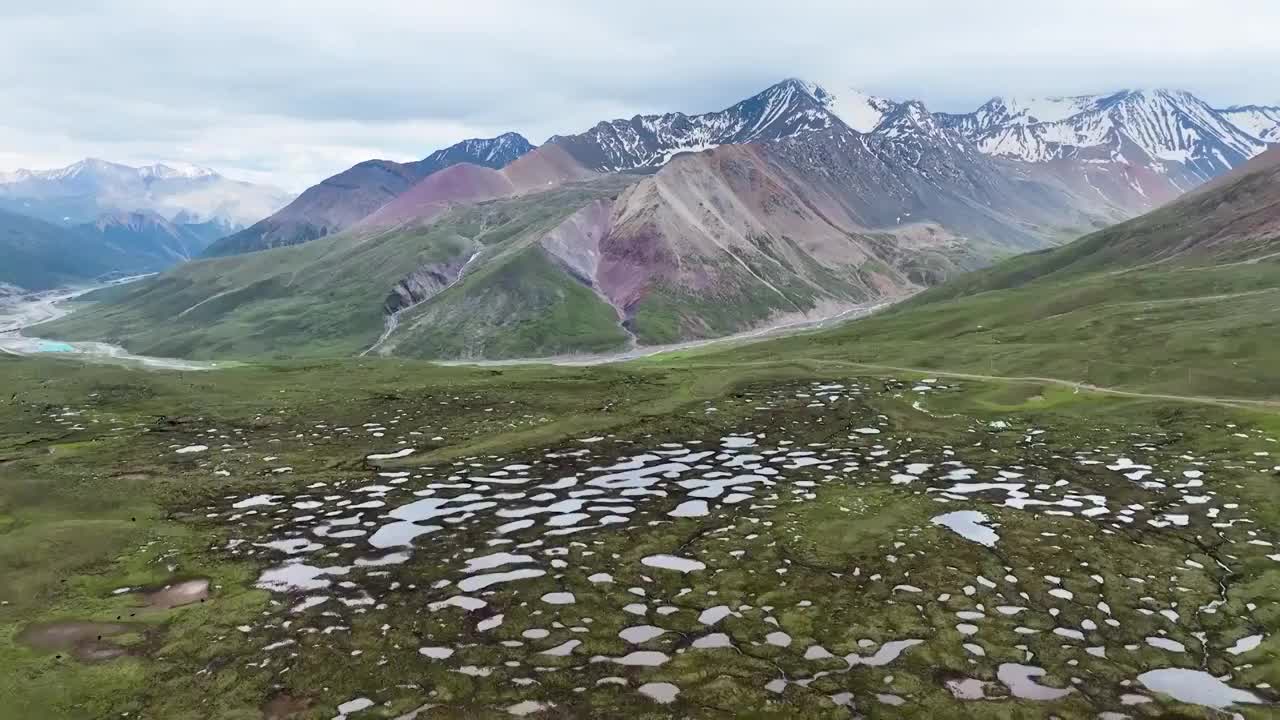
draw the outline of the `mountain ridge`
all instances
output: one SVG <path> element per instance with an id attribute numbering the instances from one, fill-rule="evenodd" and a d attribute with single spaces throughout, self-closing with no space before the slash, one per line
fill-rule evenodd
<path id="1" fill-rule="evenodd" d="M 841 86 L 788 78 L 724 109 L 700 114 L 677 112 L 604 120 L 578 134 L 551 136 L 542 147 L 559 146 L 585 168 L 594 172 L 652 172 L 678 155 L 736 143 L 773 142 L 843 126 L 858 134 L 888 140 L 875 145 L 892 159 L 916 162 L 930 142 L 959 148 L 969 143 L 980 154 L 1028 165 L 1005 167 L 1011 176 L 1030 176 L 1070 188 L 1077 198 L 1096 192 L 1113 210 L 1132 215 L 1155 207 L 1200 183 L 1242 163 L 1266 145 L 1252 134 L 1270 133 L 1266 106 L 1240 106 L 1235 116 L 1249 119 L 1251 131 L 1242 130 L 1190 93 L 1172 90 L 1128 90 L 1105 94 L 1029 101 L 995 98 L 969 114 L 932 113 L 918 100 L 896 101 Z M 369 159 L 308 189 L 289 207 L 209 249 L 211 257 L 306 241 L 358 224 L 435 172 L 462 161 L 497 170 L 534 148 L 525 138 L 509 132 L 496 138 L 467 140 L 441 150 L 414 164 Z M 1103 117 L 1105 124 L 1090 129 L 1081 146 L 1063 144 L 1065 127 L 1051 128 L 1083 113 Z M 1171 125 L 1151 121 L 1153 97 L 1164 116 L 1195 126 L 1199 140 L 1187 143 Z M 511 149 L 497 157 L 488 153 L 501 144 Z M 1279 110 L 1273 132 L 1280 135 Z"/>
<path id="2" fill-rule="evenodd" d="M 807 130 L 826 128 L 830 123 L 821 106 L 799 80 L 787 79 L 720 111 L 691 115 L 680 112 L 634 116 L 629 119 L 606 120 L 577 135 L 554 135 L 546 143 L 562 146 L 585 167 L 601 173 L 659 167 L 678 153 L 698 151 L 725 144 L 741 144 L 761 139 L 776 139 Z"/>
<path id="3" fill-rule="evenodd" d="M 183 163 L 159 163 L 136 167 L 95 158 L 87 158 L 65 167 L 49 170 L 21 170 L 0 174 L 0 205 L 11 211 L 36 217 L 58 224 L 74 225 L 94 221 L 100 214 L 115 212 L 152 211 L 171 220 L 180 214 L 204 222 L 215 221 L 234 226 L 241 226 L 255 221 L 284 205 L 293 196 L 277 188 L 230 179 L 211 169 Z"/>
<path id="4" fill-rule="evenodd" d="M 39 291 L 128 275 L 161 271 L 198 256 L 222 228 L 205 223 L 175 223 L 151 210 L 119 211 L 104 214 L 92 222 L 71 226 L 51 223 L 34 217 L 0 210 L 0 256 L 6 261 L 0 264 L 0 282 L 30 291 Z"/>
<path id="5" fill-rule="evenodd" d="M 239 232 L 217 241 L 206 251 L 209 256 L 228 255 L 302 243 L 340 231 L 362 220 L 420 181 L 440 170 L 461 162 L 470 162 L 479 166 L 501 168 L 534 148 L 517 133 L 506 133 L 495 138 L 466 140 L 432 153 L 419 161 L 404 163 L 382 160 L 364 161 L 309 188 L 285 207 Z"/>
<path id="6" fill-rule="evenodd" d="M 940 121 L 974 140 L 983 152 L 1037 163 L 1104 149 L 1115 158 L 1129 149 L 1140 149 L 1150 162 L 1177 162 L 1187 165 L 1202 181 L 1231 168 L 1266 149 L 1260 138 L 1232 124 L 1228 118 L 1191 93 L 1183 90 L 1160 89 L 1152 90 L 1125 90 L 1108 94 L 1036 99 L 994 98 L 970 114 L 939 114 Z"/>
<path id="7" fill-rule="evenodd" d="M 733 349 L 731 361 L 738 364 L 785 359 L 917 369 L 918 373 L 968 373 L 975 377 L 1060 378 L 1080 392 L 1094 386 L 1158 393 L 1220 397 L 1275 398 L 1280 384 L 1280 347 L 1272 340 L 1280 330 L 1276 309 L 1280 278 L 1280 148 L 1272 148 L 1229 176 L 1149 213 L 1056 247 L 1003 260 L 990 267 L 948 281 L 874 315 L 830 330 Z M 726 352 L 712 353 L 702 359 L 714 363 L 731 360 Z"/>

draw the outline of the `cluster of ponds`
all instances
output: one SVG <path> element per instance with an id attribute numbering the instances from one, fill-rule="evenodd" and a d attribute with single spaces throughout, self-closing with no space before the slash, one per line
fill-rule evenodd
<path id="1" fill-rule="evenodd" d="M 816 692 L 852 712 L 923 701 L 921 689 L 898 678 L 927 677 L 956 704 L 1012 699 L 1050 703 L 1089 699 L 1102 718 L 1127 718 L 1126 707 L 1167 700 L 1221 709 L 1270 702 L 1276 695 L 1265 682 L 1242 687 L 1232 673 L 1249 670 L 1267 640 L 1232 593 L 1268 563 L 1280 562 L 1275 537 L 1235 498 L 1241 476 L 1276 472 L 1267 450 L 1229 459 L 1167 449 L 1170 437 L 1122 435 L 1101 441 L 1003 422 L 958 421 L 952 444 L 924 443 L 869 409 L 864 399 L 880 391 L 914 396 L 917 411 L 948 387 L 933 380 L 884 388 L 850 381 L 782 388 L 749 396 L 759 422 L 715 437 L 657 441 L 597 435 L 518 456 L 474 456 L 442 464 L 416 465 L 414 438 L 371 417 L 366 476 L 299 484 L 297 490 L 229 496 L 202 511 L 207 521 L 235 531 L 224 551 L 261 562 L 257 586 L 276 594 L 275 612 L 240 630 L 260 647 L 256 666 L 284 671 L 311 646 L 332 643 L 372 616 L 416 624 L 422 666 L 522 691 L 525 697 L 502 708 L 517 716 L 551 710 L 557 701 L 540 691 L 547 673 L 575 673 L 580 693 L 631 689 L 644 703 L 675 704 L 688 692 L 688 657 L 724 653 L 767 658 L 775 671 L 759 680 L 769 694 Z M 854 504 L 860 488 L 924 511 L 893 529 L 852 567 L 811 569 L 777 555 L 807 529 L 787 519 L 816 505 L 865 523 Z M 894 608 L 914 608 L 918 624 L 893 637 L 869 622 L 864 638 L 855 626 L 821 631 L 829 606 L 845 604 L 842 583 L 855 593 L 876 593 Z M 1148 547 L 1180 548 L 1180 564 L 1156 570 L 1145 564 Z M 172 453 L 217 459 L 218 439 L 213 433 Z M 937 652 L 961 659 L 941 673 L 913 665 L 913 657 Z M 357 716 L 380 701 L 364 695 L 345 701 L 339 716 Z M 799 408 L 806 419 L 774 426 L 774 412 Z M 350 663 L 386 663 L 388 655 L 355 650 Z M 1254 442 L 1274 443 L 1256 431 L 1220 430 Z M 871 672 L 880 691 L 866 693 L 864 680 L 837 685 Z M 1116 686 L 1113 667 L 1133 670 Z M 827 429 L 820 442 L 808 442 L 818 424 Z M 762 578 L 744 590 L 743 573 Z M 833 437 L 828 429 L 840 421 L 848 427 Z"/>

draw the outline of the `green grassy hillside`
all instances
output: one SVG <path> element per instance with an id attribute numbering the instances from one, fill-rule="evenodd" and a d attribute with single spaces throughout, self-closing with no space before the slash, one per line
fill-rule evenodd
<path id="1" fill-rule="evenodd" d="M 620 189 L 617 181 L 563 188 L 531 197 L 497 201 L 455 210 L 426 228 L 367 233 L 351 231 L 301 245 L 236 256 L 196 261 L 149 280 L 84 298 L 94 304 L 63 320 L 41 327 L 41 334 L 69 339 L 92 339 L 121 344 L 141 354 L 194 358 L 229 357 L 247 358 L 353 355 L 371 346 L 384 330 L 384 302 L 397 282 L 421 267 L 442 263 L 459 265 L 476 251 L 504 262 L 518 262 L 529 257 L 507 253 L 525 239 L 544 233 L 582 205 Z"/>
<path id="2" fill-rule="evenodd" d="M 1280 397 L 1280 167 L 1272 167 L 1192 195 L 1150 214 L 1085 237 L 1063 247 L 1016 257 L 921 293 L 909 301 L 873 317 L 834 330 L 714 353 L 715 361 L 750 362 L 785 356 L 825 361 L 873 363 L 988 374 L 1051 377 L 1099 385 L 1164 392 L 1262 398 Z"/>
<path id="3" fill-rule="evenodd" d="M 523 248 L 504 261 L 485 267 L 435 298 L 404 313 L 390 349 L 397 355 L 413 357 L 542 357 L 581 352 L 601 352 L 623 348 L 629 339 L 612 307 L 556 265 L 539 246 Z"/>
<path id="4" fill-rule="evenodd" d="M 1269 162 L 1272 157 L 1280 157 L 1280 150 L 1273 150 L 1254 160 L 1260 170 L 1244 172 L 1249 166 L 1239 169 L 1240 175 L 1225 177 L 1155 211 L 1086 236 L 1064 246 L 1022 255 L 942 285 L 918 296 L 911 305 L 921 305 L 987 291 L 1018 287 L 1036 280 L 1062 280 L 1097 272 L 1112 272 L 1142 268 L 1157 270 L 1273 259 L 1280 248 L 1280 164 Z"/>

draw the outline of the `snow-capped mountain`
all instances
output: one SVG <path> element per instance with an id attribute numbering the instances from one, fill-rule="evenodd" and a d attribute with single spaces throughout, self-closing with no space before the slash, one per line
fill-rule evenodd
<path id="1" fill-rule="evenodd" d="M 700 115 L 676 113 L 603 122 L 581 135 L 553 137 L 548 143 L 560 145 L 585 166 L 604 172 L 672 166 L 678 154 L 698 152 L 698 159 L 721 146 L 749 144 L 761 146 L 760 155 L 781 169 L 780 177 L 791 179 L 799 196 L 817 198 L 825 213 L 839 205 L 866 231 L 897 233 L 907 228 L 941 226 L 958 235 L 977 237 L 1001 247 L 1025 249 L 1040 247 L 1063 228 L 1086 228 L 1130 217 L 1137 210 L 1130 198 L 1068 186 L 1051 173 L 1036 173 L 1016 162 L 982 153 L 974 142 L 918 101 L 897 101 L 831 85 L 788 79 L 722 111 Z M 698 206 L 707 199 L 699 197 L 689 205 Z M 695 161 L 686 157 L 684 167 Z"/>
<path id="2" fill-rule="evenodd" d="M 811 92 L 811 85 L 790 78 L 724 110 L 698 115 L 688 115 L 678 112 L 659 115 L 638 115 L 630 119 L 619 119 L 603 122 L 578 135 L 554 136 L 547 141 L 562 146 L 583 166 L 599 172 L 607 172 L 660 167 L 679 153 L 700 151 L 728 144 L 741 144 L 764 140 L 776 140 L 809 131 L 829 128 L 832 115 Z"/>
<path id="3" fill-rule="evenodd" d="M 183 163 L 155 164 L 137 168 L 92 157 L 62 168 L 47 170 L 21 170 L 0 175 L 0 207 L 65 225 L 91 222 L 103 213 L 151 211 L 171 220 L 180 214 L 188 221 L 215 221 L 236 226 L 243 226 L 268 215 L 291 200 L 290 194 L 276 188 L 228 179 L 211 169 Z"/>
<path id="4" fill-rule="evenodd" d="M 1029 99 L 994 98 L 971 114 L 940 114 L 941 123 L 966 135 L 985 154 L 1035 163 L 1064 159 L 1114 163 L 1151 169 L 1160 174 L 1188 173 L 1194 183 L 1204 181 L 1240 165 L 1267 148 L 1261 134 L 1275 131 L 1276 123 L 1267 127 L 1265 112 L 1235 111 L 1234 118 L 1254 121 L 1247 129 L 1233 122 L 1233 112 L 1216 110 L 1188 91 L 1162 90 L 1128 90 L 1106 95 Z"/>
<path id="5" fill-rule="evenodd" d="M 436 151 L 418 164 L 427 167 L 442 168 L 460 162 L 467 162 L 491 168 L 502 168 L 535 148 L 528 140 L 518 133 L 509 132 L 494 138 L 482 138 L 464 140 L 452 146 Z"/>
<path id="6" fill-rule="evenodd" d="M 159 163 L 138 168 L 138 172 L 144 179 L 153 180 L 186 179 L 195 179 L 199 178 L 217 176 L 216 171 L 208 168 L 186 163 L 172 163 L 166 164 Z"/>
<path id="7" fill-rule="evenodd" d="M 1118 219 L 1142 212 L 1246 161 L 1280 131 L 1276 108 L 1255 107 L 1215 110 L 1189 93 L 1178 91 L 1126 91 L 1104 95 L 1033 100 L 995 99 L 968 115 L 932 113 L 919 101 L 881 98 L 841 84 L 787 79 L 720 111 L 701 114 L 675 112 L 604 121 L 579 134 L 553 136 L 546 143 L 563 149 L 574 162 L 593 172 L 653 172 L 679 155 L 730 145 L 785 142 L 815 134 L 832 140 L 826 148 L 856 145 L 895 173 L 915 174 L 910 187 L 948 187 L 947 193 L 998 209 L 1022 186 L 1053 207 L 1046 194 L 1066 193 L 1083 217 Z M 353 226 L 436 172 L 461 162 L 499 170 L 535 147 L 514 132 L 494 138 L 466 140 L 411 164 L 370 159 L 313 187 L 276 214 L 211 246 L 209 254 L 228 254 L 304 242 Z M 867 162 L 861 160 L 845 169 L 851 172 Z M 1002 186 L 1001 176 L 1015 184 Z"/>
<path id="8" fill-rule="evenodd" d="M 91 188 L 108 183 L 123 183 L 140 181 L 145 184 L 166 180 L 217 177 L 218 173 L 208 168 L 182 163 L 166 164 L 160 163 L 139 167 L 133 167 L 96 158 L 87 158 L 62 168 L 43 170 L 31 170 L 23 169 L 10 173 L 0 174 L 0 184 L 24 186 L 10 190 L 26 192 L 34 196 L 43 195 L 63 195 L 84 188 Z"/>
<path id="9" fill-rule="evenodd" d="M 698 115 L 670 113 L 604 121 L 582 134 L 551 137 L 586 167 L 603 172 L 661 167 L 678 153 L 711 149 L 721 145 L 780 140 L 807 132 L 829 130 L 836 122 L 858 133 L 893 140 L 897 150 L 939 141 L 960 149 L 968 143 L 981 154 L 1034 164 L 1061 161 L 1124 165 L 1164 176 L 1173 194 L 1241 165 L 1280 138 L 1280 107 L 1244 106 L 1218 110 L 1189 92 L 1178 90 L 1128 90 L 1101 95 L 1033 99 L 995 98 L 969 114 L 929 113 L 919 101 L 895 101 L 831 83 L 824 84 L 788 79 L 724 110 Z"/>

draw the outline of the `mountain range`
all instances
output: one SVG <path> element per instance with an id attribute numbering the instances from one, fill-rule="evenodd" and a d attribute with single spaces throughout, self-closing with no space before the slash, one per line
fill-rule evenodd
<path id="1" fill-rule="evenodd" d="M 436 152 L 417 162 L 399 163 L 383 160 L 365 161 L 308 189 L 278 212 L 214 244 L 208 251 L 211 256 L 232 254 L 306 242 L 346 228 L 367 216 L 433 173 L 459 163 L 488 168 L 502 168 L 534 148 L 525 138 L 514 132 L 490 139 L 470 139 Z"/>
<path id="2" fill-rule="evenodd" d="M 61 169 L 42 171 L 22 170 L 0 174 L 0 246 L 7 262 L 0 270 L 0 278 L 30 290 L 43 290 L 57 285 L 81 283 L 107 277 L 155 272 L 200 255 L 214 241 L 274 211 L 290 199 L 289 195 L 275 188 L 227 179 L 210 169 L 195 166 L 158 164 L 135 167 L 89 158 Z"/>
<path id="3" fill-rule="evenodd" d="M 695 115 L 671 113 L 605 121 L 579 134 L 552 136 L 545 144 L 560 146 L 583 167 L 594 172 L 653 172 L 677 155 L 728 145 L 778 141 L 819 132 L 851 130 L 892 160 L 918 164 L 929 151 L 944 148 L 1013 163 L 1005 174 L 1063 186 L 1113 215 L 1129 216 L 1156 206 L 1263 151 L 1269 142 L 1280 138 L 1280 108 L 1255 106 L 1214 109 L 1187 91 L 1125 91 L 1103 95 L 1040 99 L 993 99 L 969 114 L 932 113 L 919 101 L 899 102 L 836 86 L 786 80 L 721 111 Z M 280 213 L 210 249 L 211 256 L 304 242 L 351 226 L 432 173 L 460 162 L 498 170 L 533 148 L 527 140 L 513 133 L 496 138 L 469 140 L 436 153 L 419 162 L 403 164 L 375 160 L 362 163 L 311 188 Z"/>
<path id="4" fill-rule="evenodd" d="M 899 101 L 788 79 L 724 110 L 700 115 L 675 113 L 604 122 L 578 135 L 553 137 L 537 149 L 518 135 L 467 141 L 410 164 L 368 161 L 310 188 L 282 211 L 210 246 L 207 259 L 109 294 L 98 307 L 59 326 L 76 336 L 120 342 L 141 353 L 190 356 L 384 353 L 428 357 L 512 357 L 608 350 L 731 334 L 790 317 L 808 318 L 904 297 L 1007 255 L 1040 249 L 1142 213 L 1259 155 L 1275 132 L 1270 108 L 1215 110 L 1188 93 L 1162 90 L 1037 101 L 993 100 L 968 115 L 932 113 L 919 101 Z"/>
<path id="5" fill-rule="evenodd" d="M 0 208 L 59 224 L 74 225 L 94 221 L 103 213 L 145 211 L 153 212 L 168 220 L 186 223 L 217 222 L 229 227 L 239 227 L 258 220 L 278 210 L 292 198 L 289 194 L 276 188 L 229 179 L 210 169 L 191 165 L 163 164 L 136 167 L 90 158 L 59 169 L 43 171 L 22 170 L 0 174 Z"/>
<path id="6" fill-rule="evenodd" d="M 62 286 L 160 271 L 199 256 L 211 242 L 225 233 L 227 228 L 219 222 L 189 223 L 171 221 L 152 211 L 114 212 L 102 214 L 92 222 L 75 225 L 57 224 L 29 216 L 0 210 L 0 277 L 0 281 L 30 291 L 40 291 Z"/>

